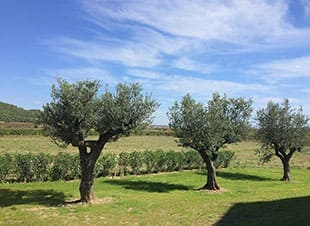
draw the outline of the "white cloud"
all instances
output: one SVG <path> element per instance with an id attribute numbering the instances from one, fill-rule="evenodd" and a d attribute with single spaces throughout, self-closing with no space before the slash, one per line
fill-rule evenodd
<path id="1" fill-rule="evenodd" d="M 265 77 L 265 79 L 269 80 L 271 79 L 275 81 L 286 79 L 297 78 L 310 78 L 310 56 L 306 56 L 304 57 L 303 57 L 288 59 L 272 61 L 273 62 L 257 65 L 255 66 L 254 70 L 255 70 L 257 74 L 261 74 L 261 76 Z"/>
<path id="2" fill-rule="evenodd" d="M 198 73 L 208 74 L 216 70 L 216 66 L 215 65 L 200 63 L 192 60 L 187 57 L 181 57 L 173 62 L 173 65 L 174 67 L 186 70 L 200 72 Z"/>
<path id="3" fill-rule="evenodd" d="M 127 78 L 130 81 L 140 82 L 144 87 L 157 93 L 168 92 L 174 96 L 185 95 L 183 94 L 190 93 L 196 95 L 204 96 L 208 96 L 214 92 L 218 92 L 225 93 L 233 95 L 241 95 L 250 96 L 247 94 L 251 91 L 258 92 L 264 92 L 270 90 L 270 86 L 267 86 L 255 83 L 249 83 L 247 84 L 239 82 L 234 82 L 226 80 L 212 80 L 198 77 L 179 75 L 172 75 L 164 73 L 159 73 L 155 71 L 144 70 L 140 69 L 132 69 L 128 71 L 128 74 L 135 76 Z M 164 94 L 167 99 L 169 95 Z"/>
<path id="4" fill-rule="evenodd" d="M 72 56 L 78 57 L 87 60 L 91 62 L 96 61 L 108 61 L 117 62 L 129 66 L 138 66 L 151 67 L 156 65 L 160 62 L 158 58 L 158 52 L 142 43 L 138 45 L 134 43 L 129 41 L 124 43 L 118 40 L 111 42 L 106 42 L 98 40 L 96 41 L 84 41 L 76 39 L 70 38 L 60 38 L 55 40 L 49 41 L 48 45 L 49 45 L 54 49 L 62 53 Z"/>
<path id="5" fill-rule="evenodd" d="M 138 69 L 130 69 L 126 72 L 129 74 L 135 77 L 146 79 L 157 79 L 161 77 L 163 75 L 160 73 L 149 71 Z"/>
<path id="6" fill-rule="evenodd" d="M 278 41 L 300 37 L 304 39 L 305 34 L 309 38 L 309 29 L 297 29 L 287 21 L 288 6 L 288 2 L 284 0 L 268 1 L 236 0 L 220 1 L 216 0 L 206 1 L 202 0 L 192 1 L 183 0 L 167 1 L 155 0 L 146 2 L 144 1 L 123 1 L 117 0 L 112 2 L 100 1 L 84 1 L 83 7 L 91 19 L 106 28 L 113 29 L 114 24 L 119 24 L 130 21 L 135 22 L 137 27 L 146 27 L 180 38 L 188 38 L 203 41 L 218 41 L 226 43 L 237 44 L 242 46 L 255 45 L 259 43 L 263 45 L 276 45 L 282 43 Z"/>

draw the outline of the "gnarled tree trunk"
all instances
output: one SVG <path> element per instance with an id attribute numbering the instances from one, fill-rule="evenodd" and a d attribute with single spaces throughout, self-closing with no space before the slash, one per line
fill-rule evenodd
<path id="1" fill-rule="evenodd" d="M 199 151 L 200 154 L 206 164 L 207 172 L 207 180 L 206 184 L 199 190 L 219 190 L 220 188 L 216 180 L 216 172 L 215 163 L 216 157 L 212 158 L 205 152 L 203 151 Z"/>
<path id="2" fill-rule="evenodd" d="M 94 170 L 95 164 L 97 159 L 92 158 L 90 154 L 83 150 L 85 148 L 80 148 L 80 157 L 81 177 L 81 181 L 79 190 L 80 192 L 80 201 L 83 203 L 91 203 L 94 198 L 93 188 L 94 176 Z"/>
<path id="3" fill-rule="evenodd" d="M 109 140 L 109 136 L 100 136 L 99 140 L 97 141 L 86 141 L 78 146 L 79 150 L 80 160 L 81 174 L 81 181 L 79 190 L 80 192 L 80 201 L 83 203 L 90 203 L 93 201 L 94 197 L 93 185 L 94 183 L 94 170 L 96 162 L 98 159 L 106 142 Z M 89 147 L 89 152 L 88 150 Z"/>
<path id="4" fill-rule="evenodd" d="M 281 159 L 283 167 L 283 176 L 281 180 L 282 181 L 290 181 L 290 167 L 289 160 L 291 159 L 282 158 L 284 159 Z"/>
<path id="5" fill-rule="evenodd" d="M 296 151 L 297 150 L 296 148 L 292 148 L 290 149 L 288 154 L 286 154 L 285 149 L 285 148 L 276 146 L 275 151 L 276 156 L 279 157 L 282 163 L 283 169 L 283 178 L 282 176 L 281 181 L 290 181 L 291 177 L 290 176 L 290 166 L 289 162 L 291 158 Z"/>

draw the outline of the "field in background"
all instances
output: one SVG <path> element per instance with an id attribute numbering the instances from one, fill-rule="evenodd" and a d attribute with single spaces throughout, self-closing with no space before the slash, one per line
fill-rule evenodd
<path id="1" fill-rule="evenodd" d="M 78 153 L 77 149 L 71 146 L 64 149 L 58 147 L 50 141 L 49 137 L 39 136 L 2 136 L 0 139 L 0 154 L 7 153 L 29 153 L 27 152 L 38 153 L 43 152 L 57 155 L 60 152 L 65 152 L 74 154 Z M 179 146 L 174 137 L 170 136 L 131 136 L 120 138 L 119 141 L 107 143 L 103 152 L 112 152 L 117 153 L 125 151 L 131 152 L 136 151 L 154 150 L 161 149 L 166 151 L 171 150 L 176 151 L 187 150 L 184 148 Z M 259 167 L 258 156 L 254 153 L 260 147 L 258 143 L 254 141 L 248 141 L 241 143 L 230 145 L 223 149 L 234 151 L 236 153 L 236 157 L 232 162 L 231 166 L 240 168 L 245 167 Z M 291 161 L 291 166 L 297 168 L 310 168 L 310 148 L 306 147 L 303 152 L 294 155 Z M 262 166 L 265 167 L 281 167 L 281 163 L 279 159 L 275 157 L 273 157 L 272 161 Z"/>

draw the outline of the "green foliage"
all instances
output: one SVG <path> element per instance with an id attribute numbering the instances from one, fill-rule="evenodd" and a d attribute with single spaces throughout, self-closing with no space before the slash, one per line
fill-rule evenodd
<path id="1" fill-rule="evenodd" d="M 60 153 L 54 158 L 53 163 L 51 170 L 51 179 L 54 180 L 71 180 L 80 178 L 80 166 L 79 157 L 74 155 L 72 155 L 65 153 Z"/>
<path id="2" fill-rule="evenodd" d="M 15 163 L 15 167 L 17 179 L 17 181 L 22 182 L 29 182 L 33 181 L 34 177 L 34 163 L 33 165 L 34 159 L 34 155 L 30 154 L 32 153 L 28 153 L 26 154 L 16 154 L 14 157 Z"/>
<path id="3" fill-rule="evenodd" d="M 119 173 L 121 175 L 126 175 L 128 173 L 129 169 L 128 169 L 130 162 L 129 158 L 130 154 L 126 152 L 123 152 L 119 153 L 117 160 L 118 161 Z"/>
<path id="4" fill-rule="evenodd" d="M 260 160 L 263 162 L 266 162 L 270 160 L 272 156 L 272 148 L 278 155 L 287 154 L 292 155 L 295 151 L 299 151 L 309 142 L 308 137 L 309 129 L 308 124 L 309 118 L 302 113 L 302 109 L 293 109 L 290 104 L 288 100 L 286 100 L 281 104 L 269 102 L 266 108 L 260 109 L 257 113 L 257 120 L 258 124 L 257 137 L 262 144 L 262 149 L 257 152 L 260 156 Z"/>
<path id="5" fill-rule="evenodd" d="M 147 151 L 143 152 L 143 157 L 144 163 L 146 167 L 146 171 L 147 173 L 151 173 L 154 172 L 155 167 L 156 163 L 156 159 L 155 157 L 156 153 L 154 151 L 146 150 Z"/>
<path id="6" fill-rule="evenodd" d="M 4 181 L 8 180 L 9 173 L 12 168 L 13 164 L 12 156 L 10 154 L 6 153 L 6 154 L 0 156 L 0 182 L 6 182 Z"/>
<path id="7" fill-rule="evenodd" d="M 33 156 L 33 170 L 36 181 L 48 181 L 50 178 L 50 169 L 52 161 L 52 157 L 48 154 L 38 153 L 40 154 L 34 155 Z"/>
<path id="8" fill-rule="evenodd" d="M 99 158 L 96 164 L 95 171 L 95 176 L 97 177 L 106 176 L 110 176 L 112 175 L 117 164 L 117 155 L 113 153 L 108 153 Z"/>
<path id="9" fill-rule="evenodd" d="M 91 129 L 94 128 L 94 124 L 97 116 L 98 102 L 97 92 L 99 88 L 99 83 L 95 81 L 83 81 L 71 84 L 63 80 L 58 79 L 58 87 L 53 85 L 52 90 L 52 102 L 45 105 L 40 115 L 40 121 L 43 125 L 45 129 L 56 144 L 65 146 L 71 143 L 73 145 L 78 145 L 88 134 Z"/>
<path id="10" fill-rule="evenodd" d="M 11 135 L 21 135 L 25 136 L 26 135 L 44 135 L 44 131 L 41 129 L 20 129 L 4 128 L 0 128 L 0 136 Z"/>
<path id="11" fill-rule="evenodd" d="M 116 138 L 122 135 L 127 135 L 136 129 L 150 124 L 151 120 L 151 115 L 156 109 L 158 105 L 150 96 L 142 94 L 142 89 L 140 85 L 135 83 L 127 85 L 123 84 L 117 85 L 115 93 L 110 92 L 107 88 L 101 96 L 97 95 L 100 86 L 98 81 L 82 81 L 72 84 L 60 79 L 58 81 L 58 87 L 52 86 L 52 102 L 47 104 L 43 107 L 43 111 L 40 116 L 40 121 L 44 126 L 50 137 L 54 140 L 56 144 L 65 146 L 69 144 L 77 147 L 91 133 L 96 133 L 103 137 Z"/>
<path id="12" fill-rule="evenodd" d="M 162 172 L 164 171 L 166 162 L 165 153 L 165 151 L 159 149 L 159 150 L 156 151 L 154 157 L 154 163 L 155 161 L 154 167 L 154 171 L 155 173 Z"/>
<path id="13" fill-rule="evenodd" d="M 108 153 L 99 158 L 96 165 L 94 175 L 96 177 L 116 175 L 121 175 L 148 173 L 170 172 L 184 169 L 188 170 L 205 168 L 203 162 L 198 152 L 193 150 L 179 152 L 159 150 L 152 151 L 148 150 L 142 152 L 122 152 L 117 155 L 113 153 Z M 68 180 L 72 180 L 80 178 L 80 164 L 79 156 L 66 153 L 60 153 L 55 156 L 43 153 L 35 154 L 28 153 L 26 154 L 18 154 L 12 155 L 8 154 L 0 155 L 0 182 L 14 181 L 14 177 L 19 182 Z M 233 158 L 234 152 L 228 151 L 220 152 L 216 165 L 224 168 L 228 167 L 230 162 Z"/>
<path id="14" fill-rule="evenodd" d="M 0 102 L 0 121 L 7 122 L 32 122 L 32 123 L 36 122 L 36 119 L 39 113 L 39 110 L 26 110 L 22 108 L 20 108 L 14 105 L 9 104 L 2 102 Z"/>
<path id="15" fill-rule="evenodd" d="M 169 110 L 168 114 L 170 127 L 180 139 L 180 143 L 184 146 L 188 146 L 198 151 L 202 151 L 217 154 L 218 150 L 226 144 L 233 143 L 240 141 L 244 138 L 249 127 L 249 123 L 248 121 L 252 110 L 251 106 L 252 100 L 247 101 L 242 98 L 227 98 L 226 96 L 222 97 L 219 94 L 215 93 L 210 101 L 209 101 L 207 106 L 203 106 L 203 104 L 196 102 L 189 94 L 185 95 L 180 103 L 176 102 Z"/>
<path id="16" fill-rule="evenodd" d="M 138 174 L 140 173 L 142 165 L 143 165 L 143 161 L 141 152 L 134 151 L 129 154 L 129 166 L 131 167 L 132 173 L 137 175 Z"/>
<path id="17" fill-rule="evenodd" d="M 216 168 L 222 167 L 224 168 L 228 168 L 231 162 L 234 158 L 235 157 L 235 153 L 231 151 L 224 151 L 220 152 L 216 160 L 215 167 L 216 165 Z"/>
<path id="18" fill-rule="evenodd" d="M 144 128 L 152 122 L 151 114 L 157 109 L 158 105 L 150 96 L 142 94 L 142 86 L 136 83 L 128 85 L 122 84 L 118 84 L 116 88 L 116 92 L 113 93 L 106 89 L 105 93 L 101 97 L 98 108 L 98 113 L 97 122 L 95 126 L 96 130 L 101 134 L 111 134 L 116 138 L 123 135 L 127 135 L 131 132 Z"/>

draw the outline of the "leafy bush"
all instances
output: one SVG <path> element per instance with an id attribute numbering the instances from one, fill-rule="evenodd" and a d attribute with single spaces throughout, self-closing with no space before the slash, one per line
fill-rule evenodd
<path id="1" fill-rule="evenodd" d="M 154 161 L 155 163 L 154 168 L 154 172 L 163 172 L 165 168 L 166 160 L 166 155 L 164 151 L 160 149 L 154 152 Z"/>
<path id="2" fill-rule="evenodd" d="M 165 156 L 166 162 L 166 169 L 168 172 L 177 171 L 175 170 L 180 170 L 183 166 L 183 153 L 181 152 L 168 151 L 170 152 L 166 152 Z"/>
<path id="3" fill-rule="evenodd" d="M 142 158 L 144 163 L 146 167 L 146 171 L 147 173 L 151 173 L 154 172 L 156 163 L 155 154 L 155 152 L 153 151 L 147 150 L 143 152 L 142 153 Z"/>
<path id="4" fill-rule="evenodd" d="M 108 176 L 113 174 L 126 175 L 130 173 L 133 174 L 139 174 L 145 171 L 148 173 L 155 173 L 167 171 L 176 171 L 184 169 L 200 169 L 205 168 L 205 164 L 197 151 L 192 150 L 180 152 L 168 151 L 168 152 L 158 149 L 160 150 L 153 151 L 147 150 L 143 152 L 139 152 L 135 151 L 131 153 L 122 152 L 117 155 L 113 153 L 108 153 L 101 156 L 98 160 L 95 169 L 95 177 Z M 0 156 L 0 182 L 10 181 L 14 178 L 18 181 L 25 182 L 54 180 L 69 180 L 81 178 L 80 167 L 80 160 L 78 155 L 73 155 L 66 153 L 60 153 L 55 156 L 43 153 L 37 154 L 27 153 L 29 154 L 17 154 L 13 155 L 7 154 Z M 231 161 L 234 157 L 235 153 L 230 151 L 223 151 L 219 153 L 216 163 L 216 167 L 228 167 Z"/>
<path id="5" fill-rule="evenodd" d="M 40 153 L 36 155 L 33 155 L 33 170 L 34 176 L 36 181 L 48 181 L 50 177 L 50 172 L 52 160 L 51 156 L 48 154 Z"/>
<path id="6" fill-rule="evenodd" d="M 17 154 L 14 156 L 15 162 L 15 167 L 17 180 L 20 182 L 30 182 L 34 180 L 34 166 L 33 162 L 34 160 L 34 156 L 30 153 L 26 154 Z"/>
<path id="7" fill-rule="evenodd" d="M 2 156 L 0 156 L 0 182 L 5 182 L 8 178 L 9 174 L 13 164 L 12 156 L 9 154 L 7 153 Z"/>
<path id="8" fill-rule="evenodd" d="M 116 167 L 117 161 L 117 155 L 113 153 L 107 153 L 109 154 L 104 154 L 103 156 L 99 158 L 96 164 L 95 171 L 95 176 L 97 177 L 104 176 L 108 176 L 112 174 L 115 167 Z"/>
<path id="9" fill-rule="evenodd" d="M 60 153 L 54 158 L 53 163 L 51 170 L 51 179 L 54 180 L 67 180 L 78 179 L 80 176 L 80 163 L 79 158 L 78 156 L 74 156 L 66 153 Z"/>
<path id="10" fill-rule="evenodd" d="M 222 167 L 224 168 L 228 168 L 231 162 L 234 158 L 235 157 L 235 153 L 231 151 L 221 151 L 223 152 L 219 152 L 216 162 L 215 167 L 218 168 Z"/>
<path id="11" fill-rule="evenodd" d="M 127 175 L 129 171 L 128 169 L 129 165 L 129 153 L 125 152 L 122 152 L 118 155 L 117 160 L 118 160 L 119 172 L 120 175 Z"/>
<path id="12" fill-rule="evenodd" d="M 140 173 L 141 172 L 141 168 L 143 164 L 142 154 L 140 152 L 134 151 L 129 154 L 129 164 L 131 168 L 133 174 L 137 174 L 136 175 Z"/>

